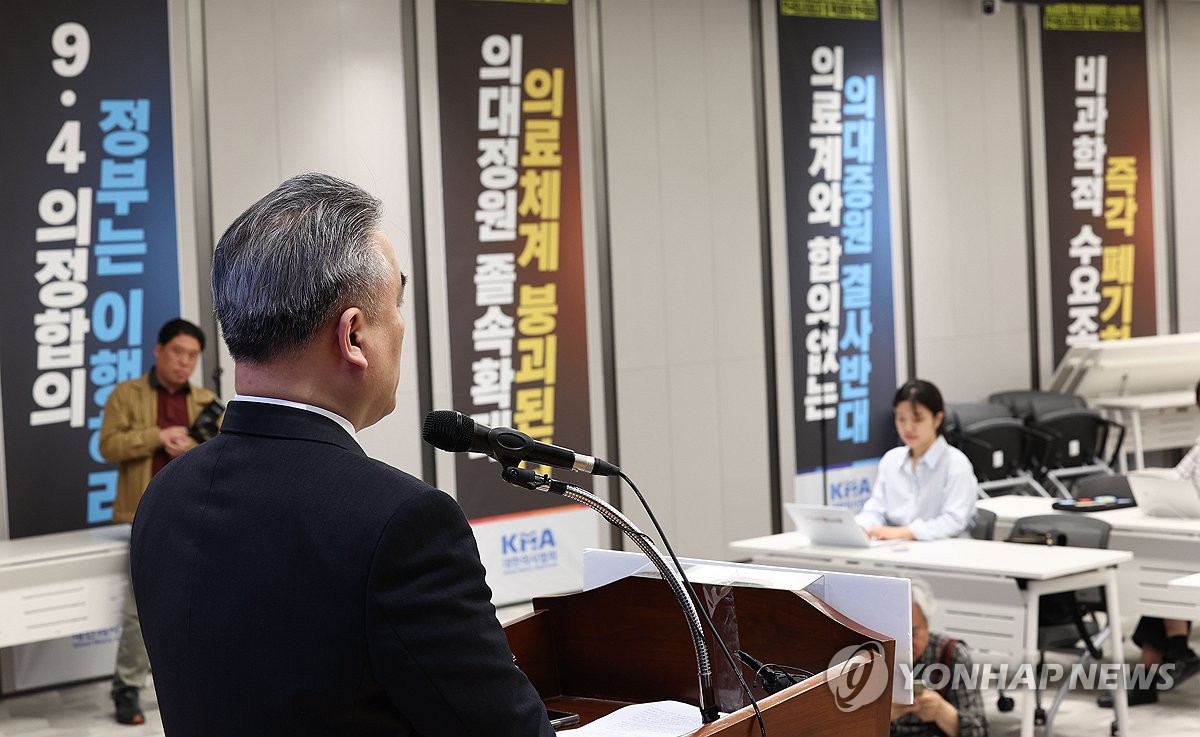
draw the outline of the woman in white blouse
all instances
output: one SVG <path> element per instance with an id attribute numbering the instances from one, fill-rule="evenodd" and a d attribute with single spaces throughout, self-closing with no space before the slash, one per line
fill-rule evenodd
<path id="1" fill-rule="evenodd" d="M 893 402 L 896 429 L 904 445 L 888 451 L 881 459 L 872 493 L 855 520 L 872 538 L 922 540 L 967 536 L 973 517 L 978 488 L 970 462 L 962 452 L 950 446 L 941 434 L 944 417 L 944 404 L 940 392 L 932 383 L 913 378 L 898 389 Z"/>

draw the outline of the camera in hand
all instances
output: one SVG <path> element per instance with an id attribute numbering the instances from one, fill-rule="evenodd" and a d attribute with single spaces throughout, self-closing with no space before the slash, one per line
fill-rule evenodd
<path id="1" fill-rule="evenodd" d="M 205 406 L 187 432 L 197 443 L 201 443 L 217 435 L 219 431 L 219 421 L 225 408 L 218 400 L 214 400 Z"/>

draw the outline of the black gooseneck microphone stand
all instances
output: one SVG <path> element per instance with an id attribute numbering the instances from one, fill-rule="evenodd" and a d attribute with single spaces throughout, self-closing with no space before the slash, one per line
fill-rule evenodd
<path id="1" fill-rule="evenodd" d="M 619 511 L 604 501 L 582 488 L 512 465 L 507 461 L 500 461 L 504 467 L 501 478 L 508 483 L 528 489 L 554 493 L 591 508 L 626 535 L 646 556 L 659 572 L 662 579 L 668 585 L 683 611 L 691 632 L 697 660 L 701 716 L 704 725 L 715 721 L 719 716 L 709 652 L 698 613 L 679 573 L 669 567 L 651 539 Z"/>

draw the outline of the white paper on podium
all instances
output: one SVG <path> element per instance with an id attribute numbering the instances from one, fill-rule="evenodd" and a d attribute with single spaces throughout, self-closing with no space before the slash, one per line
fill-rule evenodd
<path id="1" fill-rule="evenodd" d="M 582 737 L 678 737 L 689 734 L 703 726 L 701 715 L 696 706 L 674 701 L 662 701 L 629 705 L 579 728 L 559 731 Z"/>
<path id="2" fill-rule="evenodd" d="M 895 703 L 912 704 L 912 688 L 904 674 L 912 672 L 913 661 L 910 581 L 904 578 L 835 572 L 680 558 L 691 583 L 758 586 L 774 589 L 809 592 L 858 624 L 895 640 L 895 664 L 892 699 Z M 623 551 L 585 549 L 583 554 L 584 590 L 590 590 L 632 575 L 658 575 L 657 570 L 643 554 Z"/>

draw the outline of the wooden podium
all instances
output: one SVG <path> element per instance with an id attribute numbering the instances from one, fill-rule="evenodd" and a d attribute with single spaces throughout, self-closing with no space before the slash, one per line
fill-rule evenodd
<path id="1" fill-rule="evenodd" d="M 631 576 L 586 592 L 533 599 L 534 612 L 507 625 L 505 631 L 519 667 L 527 674 L 549 708 L 580 713 L 582 725 L 628 704 L 670 700 L 699 705 L 697 666 L 691 636 L 680 607 L 661 579 Z M 752 685 L 770 737 L 888 735 L 896 643 L 892 639 L 857 625 L 809 593 L 754 587 L 704 584 L 694 586 L 731 652 L 738 648 L 765 662 L 802 669 L 815 675 L 772 696 Z M 691 733 L 697 737 L 754 737 L 760 734 L 756 718 L 721 651 L 707 633 L 719 708 L 726 716 Z M 866 683 L 877 684 L 885 674 L 886 686 L 875 700 L 856 708 L 839 708 L 835 693 L 855 705 L 854 692 Z M 828 667 L 833 656 L 845 647 L 878 643 L 855 657 L 857 665 Z M 741 670 L 749 685 L 754 677 L 745 669 Z"/>

